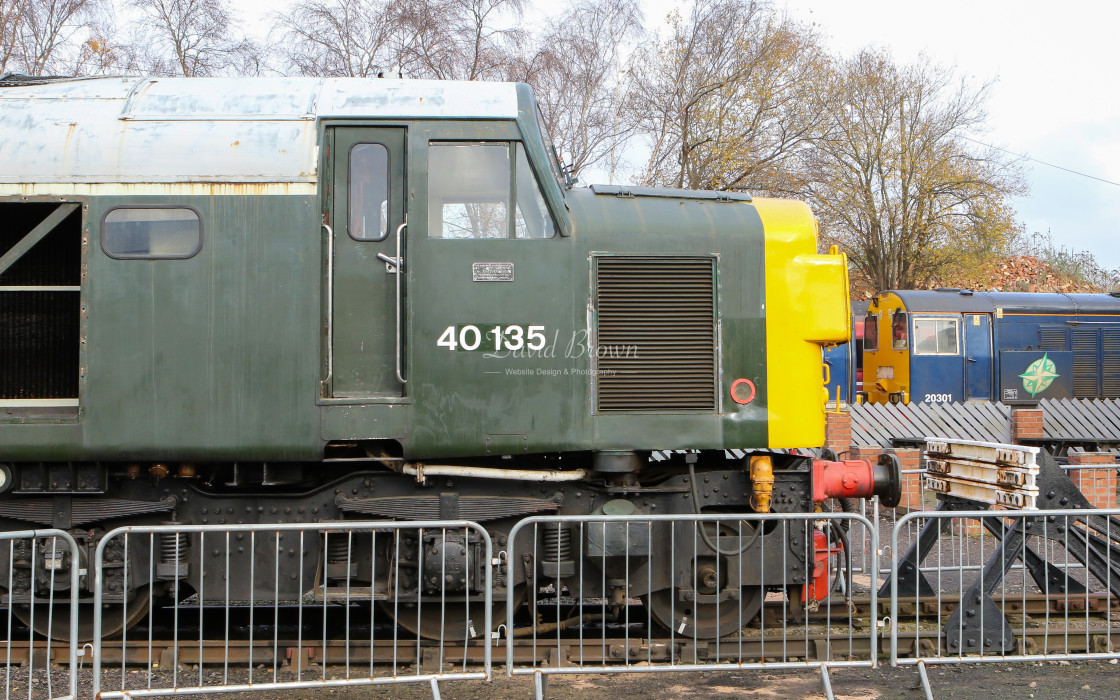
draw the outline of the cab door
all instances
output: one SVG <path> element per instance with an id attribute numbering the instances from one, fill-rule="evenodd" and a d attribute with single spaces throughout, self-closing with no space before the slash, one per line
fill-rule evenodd
<path id="1" fill-rule="evenodd" d="M 330 127 L 327 132 L 329 181 L 326 217 L 329 242 L 328 334 L 327 373 L 324 396 L 340 398 L 402 397 L 406 386 L 401 362 L 404 342 L 404 276 L 398 274 L 405 244 L 406 134 L 405 127 Z"/>
<path id="2" fill-rule="evenodd" d="M 965 314 L 963 318 L 964 326 L 964 384 L 966 400 L 992 400 L 992 333 L 990 316 L 986 314 Z"/>
<path id="3" fill-rule="evenodd" d="M 411 450 L 433 454 L 513 454 L 556 449 L 585 397 L 580 393 L 590 379 L 570 372 L 589 363 L 583 346 L 572 341 L 586 321 L 586 261 L 577 269 L 570 240 L 561 237 L 541 192 L 543 168 L 534 169 L 514 123 L 505 124 L 451 123 L 424 126 L 424 158 L 426 177 L 412 184 L 419 203 L 409 221 L 410 246 L 405 269 L 410 282 L 410 375 L 413 426 Z M 488 139 L 468 138 L 483 133 Z"/>

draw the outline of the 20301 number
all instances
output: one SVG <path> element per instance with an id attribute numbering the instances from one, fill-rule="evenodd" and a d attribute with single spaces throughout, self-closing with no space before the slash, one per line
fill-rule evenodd
<path id="1" fill-rule="evenodd" d="M 952 402 L 953 398 L 951 393 L 928 393 L 924 395 L 924 402 L 933 403 L 947 403 Z"/>
<path id="2" fill-rule="evenodd" d="M 481 329 L 478 325 L 469 324 L 459 326 L 449 325 L 437 339 L 437 346 L 446 348 L 452 351 L 456 350 L 473 351 L 481 349 L 488 351 L 499 352 L 503 350 L 515 351 L 525 349 L 536 351 L 542 350 L 546 346 L 545 326 L 541 325 L 496 325 L 492 326 L 484 325 Z"/>

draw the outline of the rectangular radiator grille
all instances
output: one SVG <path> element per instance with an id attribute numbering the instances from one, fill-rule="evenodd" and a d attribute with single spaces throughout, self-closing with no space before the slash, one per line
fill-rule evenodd
<path id="1" fill-rule="evenodd" d="M 1073 329 L 1072 334 L 1072 348 L 1074 352 L 1074 398 L 1095 398 L 1099 395 L 1098 338 L 1098 333 L 1096 329 Z"/>
<path id="2" fill-rule="evenodd" d="M 76 208 L 0 275 L 0 400 L 78 399 L 79 386 L 81 297 L 81 210 Z M 6 203 L 0 203 L 0 255 L 6 254 L 57 208 L 59 203 Z"/>
<path id="3" fill-rule="evenodd" d="M 596 371 L 598 410 L 603 412 L 626 411 L 717 411 L 717 376 L 718 372 L 714 258 L 678 258 L 603 256 L 594 258 L 596 324 L 593 366 Z"/>

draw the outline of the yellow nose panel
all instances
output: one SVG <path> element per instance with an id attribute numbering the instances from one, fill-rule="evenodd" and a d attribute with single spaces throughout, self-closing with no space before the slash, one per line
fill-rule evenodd
<path id="1" fill-rule="evenodd" d="M 775 448 L 820 446 L 824 440 L 824 405 L 827 398 L 823 383 L 822 346 L 847 342 L 849 338 L 850 309 L 846 255 L 838 253 L 817 254 L 817 223 L 808 205 L 800 201 L 755 199 L 754 203 L 763 222 L 765 239 L 766 299 L 765 310 L 769 423 L 769 446 Z"/>

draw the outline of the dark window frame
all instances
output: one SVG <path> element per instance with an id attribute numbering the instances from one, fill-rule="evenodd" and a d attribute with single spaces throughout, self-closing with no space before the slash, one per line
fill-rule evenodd
<path id="1" fill-rule="evenodd" d="M 868 314 L 864 319 L 864 328 L 863 332 L 864 350 L 868 352 L 877 352 L 879 349 L 879 331 L 878 327 L 879 317 L 875 314 Z"/>
<path id="2" fill-rule="evenodd" d="M 204 247 L 205 233 L 205 226 L 201 212 L 195 206 L 184 204 L 148 205 L 127 204 L 114 206 L 105 211 L 100 220 L 99 236 L 101 249 L 108 257 L 118 260 L 184 260 L 193 258 L 199 254 Z M 191 253 L 183 255 L 155 255 L 151 254 L 137 255 L 122 255 L 111 252 L 106 245 L 105 225 L 108 217 L 113 211 L 128 210 L 151 210 L 174 209 L 188 210 L 193 212 L 198 222 L 198 244 Z"/>
<path id="3" fill-rule="evenodd" d="M 909 314 L 904 309 L 900 308 L 895 310 L 891 317 L 891 349 L 898 351 L 908 350 L 910 344 L 909 339 L 910 335 L 909 322 Z"/>

